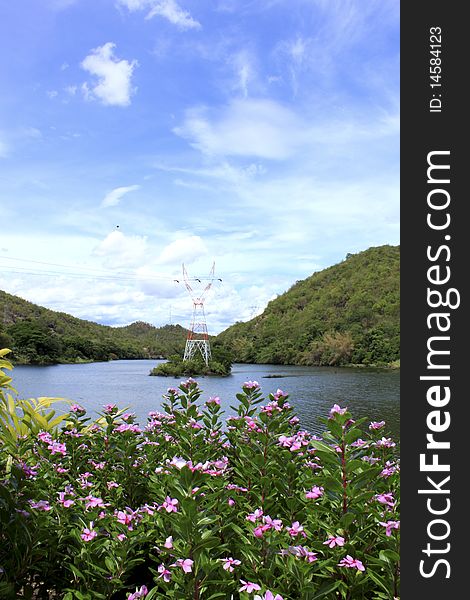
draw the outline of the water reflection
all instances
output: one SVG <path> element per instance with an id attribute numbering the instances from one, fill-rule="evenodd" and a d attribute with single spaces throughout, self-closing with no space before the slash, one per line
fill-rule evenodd
<path id="1" fill-rule="evenodd" d="M 257 380 L 265 393 L 274 392 L 279 388 L 290 394 L 290 402 L 295 408 L 303 427 L 313 432 L 320 432 L 323 427 L 318 420 L 320 416 L 326 416 L 333 403 L 348 407 L 356 419 L 365 416 L 373 420 L 385 420 L 389 429 L 395 437 L 399 437 L 399 371 L 325 368 L 270 365 L 235 364 L 231 376 L 226 378 L 199 378 L 204 400 L 213 395 L 218 395 L 226 414 L 234 414 L 229 405 L 236 403 L 235 394 L 240 391 L 242 383 L 248 380 Z M 178 385 L 179 379 L 148 376 L 149 372 L 159 361 L 149 360 L 138 360 L 74 365 L 58 365 L 47 367 L 19 366 L 13 371 L 14 383 L 20 397 L 58 396 L 67 398 L 82 405 L 94 416 L 101 408 L 103 404 L 114 403 L 121 407 L 129 407 L 137 416 L 140 423 L 145 424 L 148 411 L 161 409 L 162 396 L 168 387 Z"/>

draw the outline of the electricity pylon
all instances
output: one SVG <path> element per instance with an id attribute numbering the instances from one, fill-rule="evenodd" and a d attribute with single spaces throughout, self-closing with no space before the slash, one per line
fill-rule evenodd
<path id="1" fill-rule="evenodd" d="M 190 284 L 190 281 L 195 281 L 202 285 L 201 279 L 197 278 L 189 278 L 185 265 L 183 263 L 183 279 L 187 290 L 191 297 L 193 304 L 193 312 L 191 324 L 188 332 L 183 360 L 191 360 L 198 350 L 200 352 L 206 365 L 208 365 L 211 355 L 211 351 L 204 308 L 204 303 L 206 294 L 212 286 L 214 280 L 215 261 L 207 279 L 208 283 L 200 293 L 194 291 Z"/>

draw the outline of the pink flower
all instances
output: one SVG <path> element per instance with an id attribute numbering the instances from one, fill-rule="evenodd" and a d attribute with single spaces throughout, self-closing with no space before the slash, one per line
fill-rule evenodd
<path id="1" fill-rule="evenodd" d="M 172 549 L 173 547 L 173 538 L 174 537 L 171 536 L 167 537 L 165 543 L 164 542 L 164 547 L 168 549 Z"/>
<path id="2" fill-rule="evenodd" d="M 118 540 L 122 542 L 127 536 L 125 534 L 121 533 L 116 536 Z"/>
<path id="3" fill-rule="evenodd" d="M 305 555 L 305 557 L 309 563 L 311 563 L 317 560 L 317 554 L 311 551 L 307 551 Z"/>
<path id="4" fill-rule="evenodd" d="M 172 460 L 168 463 L 171 465 L 175 466 L 179 469 L 182 469 L 183 467 L 188 465 L 187 461 L 182 458 L 175 456 L 174 456 Z"/>
<path id="5" fill-rule="evenodd" d="M 146 586 L 144 585 L 140 587 L 140 589 L 135 591 L 135 592 L 128 596 L 127 600 L 137 600 L 144 597 L 148 594 L 148 590 Z"/>
<path id="6" fill-rule="evenodd" d="M 300 558 L 306 558 L 309 563 L 315 562 L 317 559 L 317 553 L 310 551 L 307 547 L 301 546 L 292 546 L 285 550 L 281 550 L 280 554 L 285 555 L 291 554 Z"/>
<path id="7" fill-rule="evenodd" d="M 213 397 L 211 397 L 206 401 L 206 405 L 215 405 L 220 406 L 220 398 L 217 396 Z"/>
<path id="8" fill-rule="evenodd" d="M 260 384 L 256 381 L 246 381 L 248 382 L 244 382 L 242 387 L 244 388 L 251 389 L 258 389 L 260 388 Z"/>
<path id="9" fill-rule="evenodd" d="M 192 566 L 194 563 L 194 561 L 190 559 L 177 559 L 175 563 L 171 566 L 178 566 L 182 568 L 185 573 L 189 573 L 192 572 Z"/>
<path id="10" fill-rule="evenodd" d="M 299 535 L 303 535 L 301 536 L 306 537 L 303 526 L 297 521 L 293 522 L 291 527 L 286 527 L 286 528 L 288 532 L 291 537 L 296 537 Z"/>
<path id="11" fill-rule="evenodd" d="M 365 445 L 367 445 L 367 441 L 364 440 L 360 438 L 355 441 L 356 442 L 351 443 L 351 447 L 361 447 Z"/>
<path id="12" fill-rule="evenodd" d="M 113 413 L 117 411 L 117 406 L 114 404 L 110 404 L 103 405 L 103 408 L 105 412 L 109 413 Z"/>
<path id="13" fill-rule="evenodd" d="M 347 409 L 348 408 L 341 408 L 338 404 L 334 404 L 334 406 L 330 409 L 329 414 L 329 418 L 332 419 L 336 413 L 342 415 L 346 413 Z"/>
<path id="14" fill-rule="evenodd" d="M 53 441 L 51 436 L 50 433 L 44 431 L 40 431 L 37 436 L 39 440 L 45 443 L 51 444 Z"/>
<path id="15" fill-rule="evenodd" d="M 261 518 L 263 514 L 263 510 L 260 508 L 258 509 L 257 509 L 252 513 L 246 516 L 246 520 L 253 522 L 253 523 Z"/>
<path id="16" fill-rule="evenodd" d="M 163 579 L 165 582 L 169 582 L 171 578 L 171 572 L 167 569 L 166 568 L 164 564 L 160 564 L 158 568 L 158 572 L 161 574 L 158 577 Z"/>
<path id="17" fill-rule="evenodd" d="M 18 466 L 22 470 L 26 477 L 34 477 L 37 475 L 37 471 L 38 465 L 31 467 L 29 466 L 23 461 L 22 460 Z"/>
<path id="18" fill-rule="evenodd" d="M 270 528 L 274 529 L 277 531 L 281 531 L 283 525 L 281 520 L 279 519 L 273 519 L 268 515 L 267 515 L 263 518 L 265 525 L 265 527 L 269 529 Z"/>
<path id="19" fill-rule="evenodd" d="M 398 469 L 394 466 L 389 466 L 391 467 L 386 467 L 380 472 L 380 476 L 384 478 L 387 478 L 394 474 L 397 470 Z"/>
<path id="20" fill-rule="evenodd" d="M 330 535 L 327 540 L 322 544 L 327 545 L 331 548 L 332 548 L 336 546 L 344 546 L 345 540 L 343 537 L 339 536 L 332 536 Z"/>
<path id="21" fill-rule="evenodd" d="M 65 456 L 67 452 L 66 449 L 66 445 L 63 443 L 56 442 L 53 442 L 49 443 L 48 448 L 53 456 L 55 454 L 60 454 Z"/>
<path id="22" fill-rule="evenodd" d="M 32 508 L 36 508 L 36 509 L 44 511 L 48 511 L 52 509 L 50 505 L 47 501 L 41 500 L 37 502 L 30 500 L 29 503 Z"/>
<path id="23" fill-rule="evenodd" d="M 228 498 L 227 502 L 230 507 L 233 507 L 235 504 L 235 500 L 232 498 Z"/>
<path id="24" fill-rule="evenodd" d="M 220 559 L 224 562 L 223 567 L 223 569 L 233 573 L 234 570 L 234 566 L 238 566 L 242 563 L 240 561 L 231 557 L 223 559 Z"/>
<path id="25" fill-rule="evenodd" d="M 272 592 L 269 590 L 268 589 L 263 597 L 263 600 L 283 600 L 283 597 L 278 594 L 277 594 L 274 596 Z"/>
<path id="26" fill-rule="evenodd" d="M 125 413 L 121 416 L 122 420 L 127 421 L 131 419 L 134 419 L 136 415 L 134 414 L 136 413 Z"/>
<path id="27" fill-rule="evenodd" d="M 129 431 L 133 433 L 140 433 L 141 429 L 138 425 L 130 423 L 122 423 L 113 430 L 119 433 Z"/>
<path id="28" fill-rule="evenodd" d="M 259 525 L 261 526 L 257 526 L 253 531 L 254 536 L 258 538 L 261 538 L 266 530 L 270 528 L 269 527 L 263 526 Z"/>
<path id="29" fill-rule="evenodd" d="M 103 502 L 102 498 L 94 497 L 90 494 L 83 500 L 86 500 L 86 509 L 98 507 L 101 508 L 105 508 L 107 505 Z"/>
<path id="30" fill-rule="evenodd" d="M 197 381 L 191 377 L 186 380 L 187 381 L 181 382 L 180 387 L 181 387 L 186 390 L 193 386 L 197 386 Z"/>
<path id="31" fill-rule="evenodd" d="M 320 497 L 324 494 L 324 489 L 323 487 L 313 486 L 311 490 L 306 493 L 306 498 L 309 499 L 316 499 Z"/>
<path id="32" fill-rule="evenodd" d="M 107 484 L 108 490 L 112 490 L 110 489 L 115 488 L 119 487 L 119 484 L 113 481 L 108 481 Z"/>
<path id="33" fill-rule="evenodd" d="M 75 413 L 80 413 L 85 414 L 86 410 L 84 408 L 77 404 L 72 404 L 70 408 L 71 411 Z"/>
<path id="34" fill-rule="evenodd" d="M 349 555 L 346 556 L 346 557 L 342 559 L 338 565 L 339 566 L 343 566 L 349 568 L 355 568 L 360 571 L 365 571 L 365 568 L 363 564 L 360 560 L 354 559 Z"/>
<path id="35" fill-rule="evenodd" d="M 65 499 L 66 492 L 59 492 L 58 494 L 59 498 L 58 502 L 63 505 L 66 509 L 74 504 L 74 501 L 70 499 Z"/>
<path id="36" fill-rule="evenodd" d="M 129 527 L 130 530 L 132 526 L 132 521 L 134 517 L 134 514 L 132 513 L 121 511 L 117 511 L 116 517 L 118 522 Z"/>
<path id="37" fill-rule="evenodd" d="M 277 402 L 280 398 L 287 398 L 288 396 L 288 394 L 284 393 L 281 389 L 277 389 L 276 393 L 273 396 Z"/>
<path id="38" fill-rule="evenodd" d="M 251 593 L 254 591 L 259 591 L 261 588 L 258 584 L 250 582 L 245 581 L 240 579 L 241 584 L 242 582 L 242 586 L 239 590 L 239 592 L 246 591 L 247 593 Z"/>
<path id="39" fill-rule="evenodd" d="M 385 421 L 381 421 L 379 422 L 371 422 L 369 426 L 369 429 L 372 430 L 378 430 L 384 427 L 385 425 Z"/>
<path id="40" fill-rule="evenodd" d="M 373 497 L 379 502 L 386 505 L 391 507 L 392 509 L 395 505 L 395 501 L 393 497 L 392 493 L 388 493 L 384 494 L 378 494 Z"/>
<path id="41" fill-rule="evenodd" d="M 380 525 L 384 526 L 386 529 L 386 536 L 391 536 L 392 530 L 393 529 L 399 529 L 400 525 L 400 521 L 392 521 L 390 520 L 385 523 L 386 522 L 380 522 Z"/>
<path id="42" fill-rule="evenodd" d="M 84 528 L 81 537 L 84 541 L 90 541 L 94 539 L 97 535 L 97 533 L 93 528 L 94 522 L 93 524 L 93 520 L 89 525 L 89 528 Z"/>
<path id="43" fill-rule="evenodd" d="M 383 437 L 375 443 L 377 447 L 391 448 L 396 446 L 396 444 L 391 438 L 387 438 Z"/>
<path id="44" fill-rule="evenodd" d="M 178 503 L 179 503 L 177 499 L 173 499 L 168 496 L 167 496 L 160 508 L 163 508 L 169 513 L 178 511 L 178 507 L 177 509 Z"/>

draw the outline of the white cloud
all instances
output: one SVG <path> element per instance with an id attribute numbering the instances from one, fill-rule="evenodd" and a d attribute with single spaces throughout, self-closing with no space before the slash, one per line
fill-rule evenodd
<path id="1" fill-rule="evenodd" d="M 178 239 L 172 242 L 164 248 L 159 257 L 158 261 L 160 264 L 183 263 L 191 263 L 201 256 L 206 255 L 208 251 L 204 242 L 199 236 L 191 236 Z"/>
<path id="2" fill-rule="evenodd" d="M 136 60 L 130 62 L 124 59 L 118 59 L 114 54 L 115 43 L 109 42 L 102 46 L 94 49 L 91 52 L 81 63 L 81 67 L 92 75 L 98 78 L 98 83 L 91 86 L 86 82 L 82 85 L 82 90 L 86 99 L 97 97 L 104 105 L 124 106 L 128 106 L 131 100 L 131 96 L 135 90 L 131 86 L 131 79 L 135 68 L 138 64 Z"/>
<path id="3" fill-rule="evenodd" d="M 47 0 L 47 3 L 50 9 L 59 11 L 67 8 L 78 2 L 78 0 Z"/>
<path id="4" fill-rule="evenodd" d="M 164 18 L 181 30 L 197 29 L 201 29 L 201 24 L 191 16 L 189 12 L 179 6 L 175 0 L 118 0 L 118 4 L 124 6 L 130 11 L 149 10 L 145 18 L 150 19 L 155 16 L 159 16 Z"/>
<path id="5" fill-rule="evenodd" d="M 127 236 L 119 231 L 113 231 L 93 249 L 93 255 L 102 258 L 105 266 L 110 268 L 136 266 L 140 266 L 146 254 L 147 246 L 147 240 L 146 236 Z"/>
<path id="6" fill-rule="evenodd" d="M 187 111 L 183 125 L 174 129 L 174 133 L 190 141 L 191 145 L 206 154 L 216 156 L 251 156 L 270 159 L 284 159 L 293 154 L 301 139 L 305 136 L 302 125 L 294 112 L 276 102 L 266 99 L 241 99 L 234 101 L 215 115 L 209 115 L 207 110 L 194 108 Z"/>
<path id="7" fill-rule="evenodd" d="M 174 298 L 183 295 L 184 289 L 178 282 L 182 283 L 181 276 L 181 272 L 171 278 L 167 272 L 155 271 L 151 266 L 143 266 L 137 269 L 136 274 L 140 288 L 145 294 L 163 299 Z"/>
<path id="8" fill-rule="evenodd" d="M 2 140 L 2 136 L 0 131 L 0 158 L 6 158 L 8 155 L 9 151 L 9 147 L 7 143 L 4 138 Z"/>
<path id="9" fill-rule="evenodd" d="M 247 98 L 249 94 L 249 85 L 255 80 L 255 71 L 253 58 L 245 49 L 232 56 L 230 61 L 235 72 L 236 78 L 234 88 L 242 93 L 243 97 Z"/>
<path id="10" fill-rule="evenodd" d="M 58 96 L 58 92 L 55 90 L 48 90 L 46 93 L 47 96 L 51 99 L 52 99 Z"/>
<path id="11" fill-rule="evenodd" d="M 107 207 L 114 206 L 120 203 L 121 198 L 126 194 L 133 191 L 140 189 L 140 185 L 133 185 L 129 186 L 125 186 L 116 188 L 107 193 L 102 202 L 100 207 Z"/>
<path id="12" fill-rule="evenodd" d="M 42 138 L 42 133 L 38 128 L 34 127 L 25 127 L 21 129 L 20 134 L 21 137 L 33 139 L 38 139 Z"/>
<path id="13" fill-rule="evenodd" d="M 197 167 L 179 166 L 172 166 L 159 162 L 155 163 L 154 167 L 159 170 L 168 172 L 194 176 L 211 180 L 215 180 L 220 184 L 239 184 L 250 180 L 255 177 L 264 175 L 268 172 L 263 165 L 258 163 L 250 163 L 244 166 L 236 166 L 225 160 L 210 166 Z M 182 179 L 174 180 L 175 185 L 190 185 L 195 188 L 195 182 L 182 181 Z M 198 189 L 208 189 L 206 185 L 203 186 Z"/>

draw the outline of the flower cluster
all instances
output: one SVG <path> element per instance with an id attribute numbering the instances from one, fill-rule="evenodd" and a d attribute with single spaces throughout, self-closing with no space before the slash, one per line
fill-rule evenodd
<path id="1" fill-rule="evenodd" d="M 71 599 L 76 597 L 177 598 L 229 597 L 258 600 L 280 600 L 313 597 L 330 584 L 331 598 L 376 597 L 387 589 L 391 598 L 398 588 L 396 556 L 399 545 L 399 464 L 396 442 L 382 433 L 386 423 L 373 422 L 361 429 L 362 420 L 354 421 L 347 409 L 335 404 L 323 422 L 326 428 L 321 437 L 302 430 L 284 391 L 278 389 L 264 405 L 259 382 L 244 382 L 236 415 L 225 421 L 218 395 L 200 403 L 201 392 L 196 381 L 190 379 L 169 390 L 161 411 L 151 411 L 146 426 L 136 424 L 134 415 L 111 404 L 105 405 L 99 419 L 90 424 L 85 409 L 74 403 L 61 428 L 37 429 L 17 439 L 13 459 L 8 458 L 9 446 L 0 438 L 0 468 L 7 514 L 4 544 L 0 549 L 1 577 L 12 598 L 31 588 L 34 597 L 46 597 L 46 579 L 49 597 Z"/>

